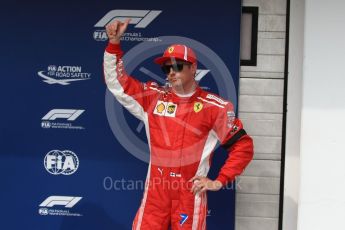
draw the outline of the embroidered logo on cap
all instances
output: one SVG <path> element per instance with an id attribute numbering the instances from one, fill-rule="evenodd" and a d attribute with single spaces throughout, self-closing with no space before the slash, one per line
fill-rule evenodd
<path id="1" fill-rule="evenodd" d="M 171 53 L 174 51 L 174 47 L 173 46 L 168 48 L 168 52 Z"/>

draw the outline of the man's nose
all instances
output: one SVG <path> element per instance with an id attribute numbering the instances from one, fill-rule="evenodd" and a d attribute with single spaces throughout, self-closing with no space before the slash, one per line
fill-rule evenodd
<path id="1" fill-rule="evenodd" d="M 175 73 L 175 72 L 172 66 L 169 71 L 169 75 L 174 75 Z"/>

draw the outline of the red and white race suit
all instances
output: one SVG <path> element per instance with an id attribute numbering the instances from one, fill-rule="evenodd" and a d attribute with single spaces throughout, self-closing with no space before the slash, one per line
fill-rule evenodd
<path id="1" fill-rule="evenodd" d="M 150 148 L 150 160 L 143 199 L 133 222 L 133 229 L 167 230 L 170 225 L 172 229 L 191 229 L 195 230 L 206 229 L 207 202 L 205 193 L 195 195 L 190 191 L 192 184 L 188 181 L 196 175 L 206 177 L 209 172 L 212 154 L 218 141 L 227 150 L 229 155 L 225 163 L 222 167 L 217 178 L 223 185 L 234 180 L 237 175 L 241 174 L 253 157 L 253 141 L 246 133 L 240 120 L 235 117 L 234 109 L 232 104 L 216 95 L 205 91 L 198 87 L 193 95 L 187 98 L 177 96 L 170 88 L 162 87 L 153 82 L 142 83 L 126 74 L 121 58 L 123 54 L 119 45 L 109 43 L 104 54 L 104 73 L 107 86 L 110 91 L 121 104 L 131 113 L 145 124 L 146 132 Z"/>

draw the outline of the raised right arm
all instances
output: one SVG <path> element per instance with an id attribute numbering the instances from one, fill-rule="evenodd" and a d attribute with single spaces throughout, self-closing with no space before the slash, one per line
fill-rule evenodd
<path id="1" fill-rule="evenodd" d="M 122 59 L 123 53 L 120 47 L 120 39 L 127 27 L 129 20 L 123 23 L 119 21 L 115 21 L 107 25 L 106 29 L 109 40 L 109 44 L 106 48 L 104 55 L 104 62 L 103 64 L 105 81 L 107 86 L 109 90 L 122 105 L 130 112 L 139 119 L 143 120 L 145 109 L 146 99 L 149 93 L 146 89 L 147 89 L 146 85 L 133 78 L 126 73 L 124 67 Z"/>

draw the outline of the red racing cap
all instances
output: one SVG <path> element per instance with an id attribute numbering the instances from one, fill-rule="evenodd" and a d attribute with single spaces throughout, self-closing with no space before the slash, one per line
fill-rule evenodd
<path id="1" fill-rule="evenodd" d="M 161 65 L 168 60 L 172 59 L 173 58 L 180 60 L 186 61 L 192 63 L 192 64 L 197 62 L 197 59 L 195 54 L 193 50 L 190 48 L 184 45 L 180 44 L 173 44 L 166 49 L 162 57 L 159 57 L 154 60 L 155 63 Z"/>

